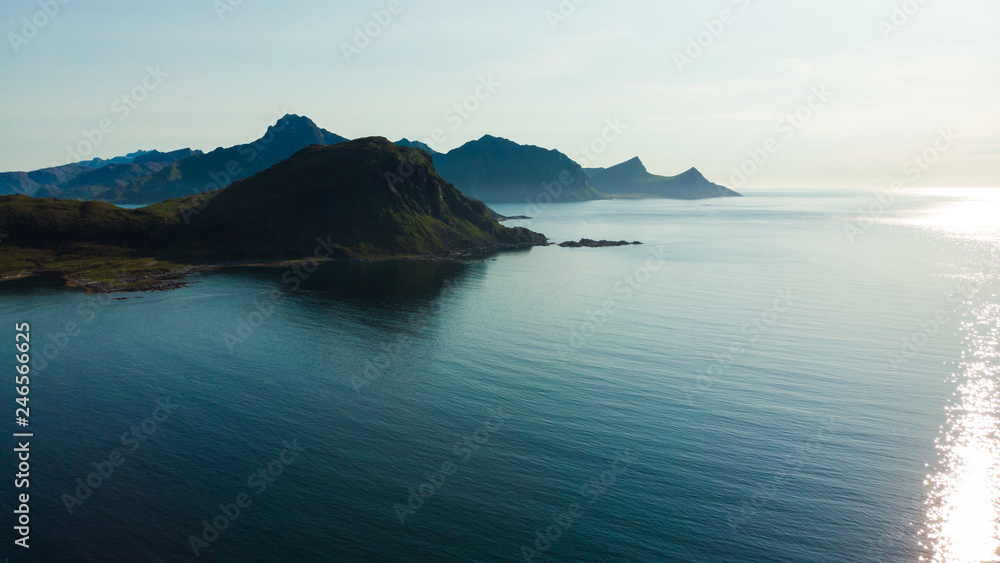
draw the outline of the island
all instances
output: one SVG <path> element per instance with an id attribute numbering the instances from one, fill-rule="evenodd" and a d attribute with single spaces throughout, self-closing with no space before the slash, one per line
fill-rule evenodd
<path id="1" fill-rule="evenodd" d="M 587 247 L 591 248 L 612 247 L 616 247 L 634 245 L 642 245 L 642 243 L 638 241 L 631 242 L 623 241 L 611 241 L 603 240 L 597 241 L 590 239 L 584 238 L 579 241 L 569 241 L 561 243 L 558 246 L 566 248 L 576 248 Z"/>
<path id="2" fill-rule="evenodd" d="M 63 200 L 12 195 L 0 197 L 0 233 L 5 234 L 0 253 L 0 280 L 44 274 L 59 274 L 69 284 L 103 292 L 169 289 L 182 285 L 181 277 L 202 269 L 241 264 L 280 264 L 301 260 L 366 260 L 405 259 L 444 260 L 480 256 L 500 251 L 549 244 L 545 236 L 521 227 L 507 228 L 499 223 L 485 204 L 465 196 L 436 173 L 431 155 L 423 150 L 396 145 L 381 137 L 372 137 L 334 144 L 308 146 L 276 165 L 222 189 L 165 201 L 139 209 L 124 209 L 104 202 Z"/>

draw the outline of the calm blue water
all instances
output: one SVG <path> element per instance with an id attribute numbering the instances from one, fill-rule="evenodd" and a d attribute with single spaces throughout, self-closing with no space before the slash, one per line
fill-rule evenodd
<path id="1" fill-rule="evenodd" d="M 850 239 L 844 227 L 875 199 L 870 193 L 759 193 L 743 199 L 705 202 L 621 201 L 552 205 L 524 224 L 559 241 L 584 237 L 641 240 L 646 245 L 604 249 L 536 248 L 470 264 L 404 263 L 326 265 L 296 290 L 282 281 L 283 269 L 242 269 L 199 275 L 187 289 L 111 300 L 32 280 L 0 285 L 3 369 L 13 372 L 14 322 L 30 322 L 35 355 L 31 392 L 31 550 L 13 548 L 14 438 L 3 457 L 4 549 L 11 561 L 526 561 L 796 561 L 957 561 L 996 547 L 996 490 L 976 486 L 996 481 L 994 394 L 998 268 L 993 262 L 1000 200 L 995 192 L 909 192 Z M 189 539 L 239 498 L 251 502 L 207 544 L 196 558 Z M 65 500 L 117 450 L 121 464 L 68 513 Z M 955 411 L 972 379 L 979 381 L 975 425 L 960 425 Z M 179 408 L 146 423 L 164 397 Z M 14 432 L 12 384 L 0 388 Z M 903 352 L 905 338 L 918 342 L 894 368 L 889 355 Z M 941 310 L 949 317 L 936 331 L 927 328 Z M 495 206 L 500 213 L 524 214 L 524 206 Z M 971 446 L 963 436 L 986 429 Z"/>

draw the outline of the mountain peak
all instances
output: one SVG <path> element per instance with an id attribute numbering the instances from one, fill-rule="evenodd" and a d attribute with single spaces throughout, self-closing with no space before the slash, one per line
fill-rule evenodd
<path id="1" fill-rule="evenodd" d="M 404 137 L 400 140 L 394 143 L 395 145 L 412 148 L 418 148 L 424 150 L 429 153 L 433 155 L 441 153 L 435 150 L 425 143 L 415 140 L 410 140 Z"/>
<path id="2" fill-rule="evenodd" d="M 487 134 L 480 138 L 477 142 L 485 142 L 495 144 L 504 144 L 514 145 L 518 144 L 509 139 L 508 139 Z"/>
<path id="3" fill-rule="evenodd" d="M 697 169 L 692 167 L 683 173 L 672 177 L 667 177 L 649 173 L 639 158 L 635 157 L 627 161 L 607 169 L 592 169 L 588 172 L 595 188 L 607 194 L 640 194 L 677 199 L 696 199 L 739 196 L 739 194 L 709 181 Z"/>
<path id="4" fill-rule="evenodd" d="M 297 114 L 287 113 L 277 121 L 280 122 L 295 122 L 295 121 L 313 124 L 315 123 L 309 118 L 305 116 L 301 116 Z"/>
<path id="5" fill-rule="evenodd" d="M 271 129 L 276 129 L 280 127 L 280 130 L 283 131 L 289 128 L 296 130 L 319 131 L 320 129 L 312 120 L 307 117 L 301 116 L 294 114 L 287 114 L 282 117 L 273 125 L 268 128 Z"/>
<path id="6" fill-rule="evenodd" d="M 648 171 L 638 156 L 631 159 L 620 164 L 613 168 L 621 167 L 623 169 L 632 170 L 636 172 L 643 173 L 647 173 Z"/>
<path id="7" fill-rule="evenodd" d="M 701 180 L 708 181 L 703 175 L 697 168 L 693 167 L 679 175 L 678 174 L 678 178 L 683 178 L 687 180 Z"/>
<path id="8" fill-rule="evenodd" d="M 445 154 L 434 157 L 436 170 L 466 195 L 484 201 L 495 203 L 525 203 L 547 198 L 557 201 L 585 201 L 602 197 L 591 185 L 584 170 L 563 153 L 531 145 L 522 145 L 508 139 L 485 134 L 479 140 L 471 141 Z"/>
<path id="9" fill-rule="evenodd" d="M 495 222 L 485 204 L 467 198 L 435 172 L 430 154 L 417 149 L 399 146 L 382 137 L 369 137 L 332 145 L 310 145 L 285 160 L 218 193 L 211 206 L 206 207 L 181 234 L 194 249 L 200 240 L 214 240 L 219 247 L 239 253 L 248 251 L 276 255 L 294 255 L 309 248 L 316 236 L 329 241 L 355 255 L 436 255 L 468 250 L 544 244 L 544 237 L 523 229 L 506 229 Z M 410 172 L 390 178 L 385 171 L 403 170 L 404 164 Z"/>
<path id="10" fill-rule="evenodd" d="M 617 183 L 636 181 L 650 175 L 639 157 L 634 157 L 631 159 L 606 169 L 599 170 L 595 170 L 594 176 Z"/>

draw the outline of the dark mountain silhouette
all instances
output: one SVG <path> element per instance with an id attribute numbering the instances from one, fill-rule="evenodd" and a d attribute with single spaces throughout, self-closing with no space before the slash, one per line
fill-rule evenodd
<path id="1" fill-rule="evenodd" d="M 0 173 L 0 195 L 20 194 L 38 197 L 54 197 L 66 183 L 71 181 L 81 174 L 113 164 L 126 164 L 151 153 L 163 154 L 156 151 L 146 151 L 142 150 L 107 160 L 98 158 L 29 172 L 12 172 Z M 41 188 L 46 188 L 45 192 L 40 192 Z"/>
<path id="2" fill-rule="evenodd" d="M 83 173 L 63 184 L 49 187 L 44 192 L 52 195 L 45 196 L 41 191 L 35 194 L 36 197 L 57 197 L 63 199 L 77 199 L 82 200 L 101 199 L 114 190 L 123 188 L 132 182 L 149 176 L 181 160 L 203 154 L 188 148 L 166 153 L 155 151 L 146 151 L 129 162 L 111 163 Z"/>
<path id="3" fill-rule="evenodd" d="M 0 173 L 0 195 L 20 194 L 33 195 L 44 186 L 57 186 L 65 183 L 85 172 L 93 170 L 95 167 L 89 164 L 75 163 L 62 166 L 47 168 L 29 172 L 10 172 Z"/>
<path id="4" fill-rule="evenodd" d="M 330 146 L 312 145 L 285 161 L 219 192 L 183 233 L 183 246 L 197 248 L 207 242 L 212 253 L 221 250 L 225 256 L 264 249 L 271 255 L 287 255 L 314 248 L 316 237 L 329 237 L 349 255 L 434 255 L 544 242 L 540 236 L 524 229 L 507 229 L 494 220 L 486 204 L 467 198 L 436 173 L 430 155 L 418 149 L 399 147 L 382 138 L 373 137 Z"/>
<path id="5" fill-rule="evenodd" d="M 738 193 L 709 181 L 694 167 L 677 176 L 667 177 L 649 173 L 639 158 L 635 158 L 610 168 L 592 168 L 586 170 L 594 186 L 603 193 L 611 195 L 632 195 L 651 196 L 674 199 L 700 199 L 720 197 L 740 197 Z"/>
<path id="6" fill-rule="evenodd" d="M 466 197 L 436 173 L 429 155 L 421 150 L 397 146 L 382 138 L 369 138 L 328 146 L 309 146 L 279 164 L 217 192 L 170 200 L 132 211 L 106 203 L 34 198 L 18 195 L 0 197 L 0 232 L 7 233 L 0 261 L 0 278 L 42 271 L 59 272 L 74 280 L 132 280 L 135 269 L 148 273 L 182 265 L 230 263 L 238 261 L 285 260 L 316 256 L 319 248 L 324 256 L 360 258 L 449 256 L 544 244 L 545 237 L 523 228 L 506 228 L 497 222 L 483 203 Z"/>
<path id="7" fill-rule="evenodd" d="M 96 168 L 111 164 L 119 164 L 132 162 L 143 155 L 156 151 L 139 150 L 123 156 L 114 157 L 110 159 L 105 159 L 95 158 L 88 161 L 83 161 L 79 164 L 84 164 Z"/>
<path id="8" fill-rule="evenodd" d="M 425 143 L 416 140 L 412 141 L 408 139 L 404 138 L 394 143 L 397 145 L 405 147 L 422 149 L 433 155 L 442 154 L 433 149 Z"/>
<path id="9" fill-rule="evenodd" d="M 131 181 L 127 185 L 115 188 L 106 196 L 100 199 L 116 203 L 147 204 L 223 188 L 235 181 L 249 177 L 286 159 L 301 149 L 314 144 L 328 145 L 343 142 L 347 139 L 318 127 L 309 118 L 288 114 L 270 127 L 262 138 L 253 143 L 218 149 L 182 160 L 151 175 Z"/>
<path id="10" fill-rule="evenodd" d="M 603 198 L 601 194 L 592 186 L 584 170 L 567 156 L 555 150 L 547 150 L 536 146 L 522 145 L 509 140 L 487 135 L 476 141 L 470 142 L 445 154 L 435 155 L 434 160 L 438 172 L 466 195 L 490 203 L 516 203 L 535 202 L 540 197 L 560 202 L 584 201 Z"/>
<path id="11" fill-rule="evenodd" d="M 21 194 L 65 199 L 98 200 L 119 204 L 149 204 L 219 189 L 268 169 L 310 145 L 330 145 L 345 142 L 345 138 L 320 128 L 308 118 L 289 113 L 270 126 L 262 138 L 252 143 L 216 149 L 208 153 L 186 149 L 169 153 L 141 151 L 109 160 L 94 160 L 30 172 L 0 173 L 0 194 Z M 583 201 L 619 196 L 691 199 L 738 196 L 736 192 L 710 182 L 694 168 L 673 178 L 650 174 L 638 158 L 607 169 L 583 169 L 563 153 L 487 135 L 444 154 L 436 152 L 424 143 L 403 138 L 395 145 L 423 150 L 432 156 L 438 173 L 469 197 L 494 203 L 561 202 Z"/>

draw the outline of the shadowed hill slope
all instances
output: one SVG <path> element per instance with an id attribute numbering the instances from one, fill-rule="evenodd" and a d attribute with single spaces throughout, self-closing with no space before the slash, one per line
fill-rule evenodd
<path id="1" fill-rule="evenodd" d="M 0 248 L 0 278 L 53 270 L 72 277 L 94 276 L 93 272 L 123 271 L 164 261 L 169 264 L 218 264 L 245 261 L 293 260 L 317 255 L 343 258 L 444 257 L 545 244 L 546 237 L 523 228 L 507 228 L 499 224 L 484 203 L 466 197 L 435 173 L 429 154 L 419 149 L 399 147 L 382 138 L 368 138 L 336 145 L 307 147 L 283 162 L 218 192 L 167 201 L 136 210 L 122 209 L 107 203 L 33 198 L 25 196 L 0 196 L 0 232 L 6 235 Z"/>
<path id="2" fill-rule="evenodd" d="M 290 114 L 283 117 L 256 142 L 225 148 L 220 148 L 182 160 L 151 175 L 136 179 L 123 186 L 116 187 L 100 199 L 123 204 L 147 204 L 223 188 L 235 181 L 249 177 L 286 159 L 303 148 L 315 144 L 327 145 L 343 142 L 348 139 L 320 128 L 308 118 Z"/>
<path id="3" fill-rule="evenodd" d="M 451 182 L 466 195 L 490 203 L 523 203 L 536 200 L 542 193 L 549 194 L 553 201 L 564 202 L 585 201 L 603 198 L 602 194 L 595 190 L 581 166 L 559 151 L 519 144 L 509 140 L 487 135 L 444 154 L 434 156 L 434 161 L 440 174 Z"/>

